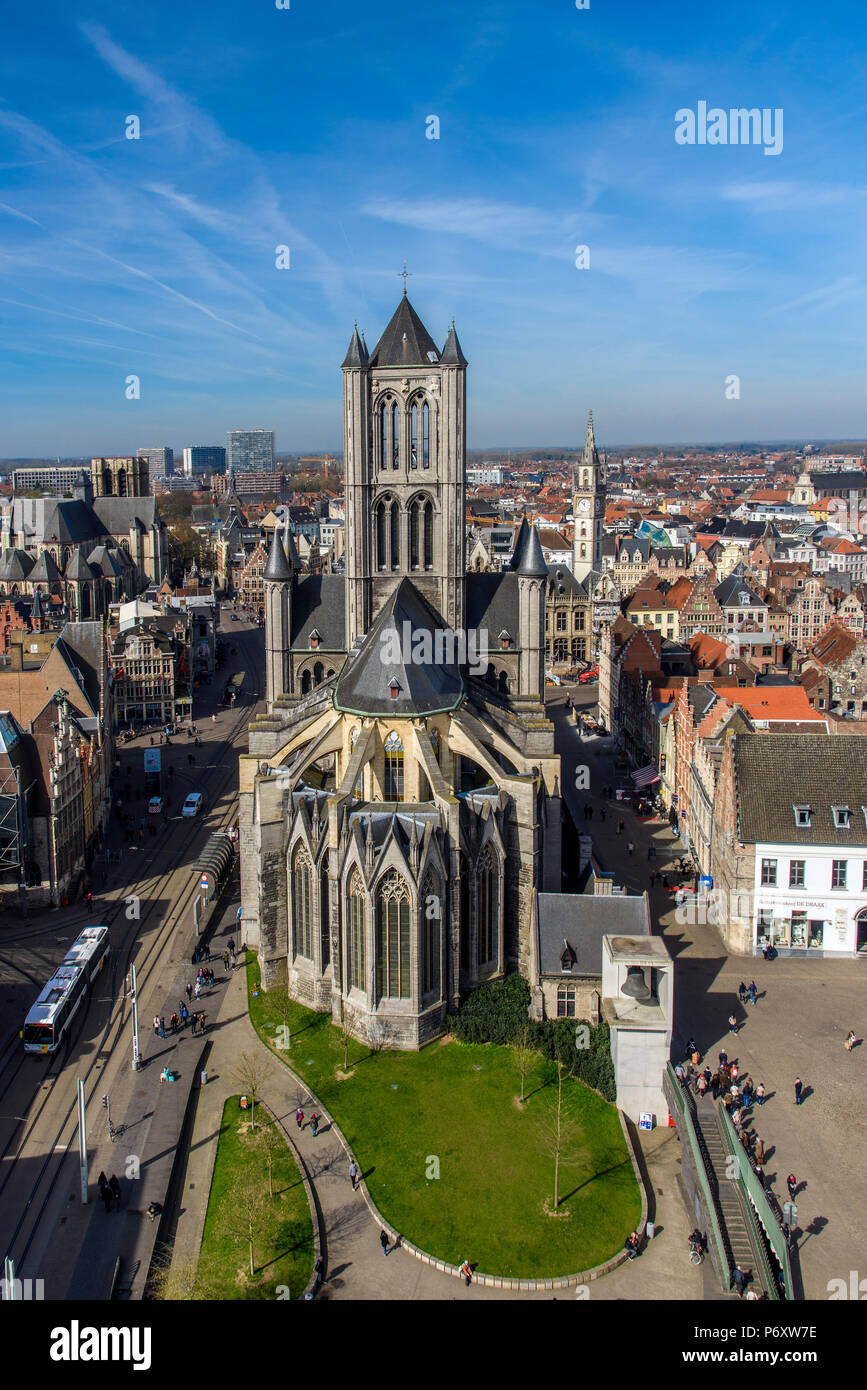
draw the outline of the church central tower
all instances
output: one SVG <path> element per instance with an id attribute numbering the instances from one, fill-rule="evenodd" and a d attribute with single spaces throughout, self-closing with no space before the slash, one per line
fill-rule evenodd
<path id="1" fill-rule="evenodd" d="M 602 571 L 602 557 L 603 520 L 605 511 L 605 488 L 604 471 L 596 447 L 592 411 L 589 415 L 583 455 L 573 473 L 573 514 L 574 528 L 573 551 L 573 573 L 576 580 L 583 582 L 591 571 Z"/>
<path id="2" fill-rule="evenodd" d="M 376 614 L 403 578 L 409 578 L 451 628 L 463 628 L 465 563 L 466 363 L 453 324 L 441 353 L 403 292 L 402 301 L 371 354 L 356 326 L 343 364 L 346 533 L 347 649 L 369 629 Z"/>

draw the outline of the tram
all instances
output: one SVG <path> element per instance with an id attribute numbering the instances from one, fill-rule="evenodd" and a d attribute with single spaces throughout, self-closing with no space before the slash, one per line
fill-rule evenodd
<path id="1" fill-rule="evenodd" d="M 101 971 L 110 952 L 109 928 L 105 925 L 86 928 L 69 949 L 63 961 L 46 984 L 26 1018 L 22 1034 L 25 1052 L 51 1054 L 59 1047 L 70 1024 L 96 975 Z"/>

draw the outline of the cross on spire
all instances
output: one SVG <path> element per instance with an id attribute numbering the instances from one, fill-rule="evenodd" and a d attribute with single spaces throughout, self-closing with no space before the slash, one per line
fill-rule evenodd
<path id="1" fill-rule="evenodd" d="M 403 296 L 407 298 L 407 292 L 406 281 L 412 274 L 412 272 L 408 272 L 406 268 L 407 263 L 405 259 L 403 262 L 403 270 L 398 273 L 399 278 L 402 278 L 404 282 L 403 291 Z"/>

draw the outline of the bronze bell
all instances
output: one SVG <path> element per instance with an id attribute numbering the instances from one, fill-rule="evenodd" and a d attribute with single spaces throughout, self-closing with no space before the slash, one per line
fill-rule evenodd
<path id="1" fill-rule="evenodd" d="M 646 1003 L 650 1001 L 652 996 L 646 982 L 643 969 L 638 966 L 629 966 L 627 972 L 627 977 L 622 986 L 622 993 L 641 1003 Z"/>

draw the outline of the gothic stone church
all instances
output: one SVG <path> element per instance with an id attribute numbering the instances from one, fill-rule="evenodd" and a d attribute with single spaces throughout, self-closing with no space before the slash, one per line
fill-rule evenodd
<path id="1" fill-rule="evenodd" d="M 561 884 L 559 761 L 544 704 L 546 566 L 535 530 L 523 522 L 509 571 L 468 575 L 465 558 L 466 363 L 453 324 L 440 351 L 404 294 L 372 354 L 356 327 L 343 366 L 346 541 L 345 574 L 301 575 L 292 538 L 275 532 L 264 574 L 267 712 L 249 725 L 249 753 L 240 760 L 240 825 L 243 939 L 259 956 L 264 988 L 287 986 L 291 996 L 350 1025 L 361 1039 L 415 1049 L 436 1035 L 467 990 L 517 967 L 527 978 L 540 1013 L 537 892 L 559 892 Z"/>

